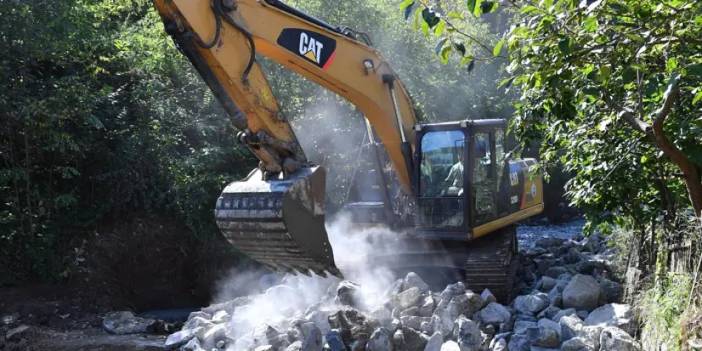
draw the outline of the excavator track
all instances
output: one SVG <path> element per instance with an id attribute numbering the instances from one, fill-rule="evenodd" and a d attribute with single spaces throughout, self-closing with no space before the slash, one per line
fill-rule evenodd
<path id="1" fill-rule="evenodd" d="M 467 257 L 465 261 L 464 278 L 466 286 L 474 291 L 478 292 L 488 288 L 498 300 L 505 302 L 511 299 L 513 286 L 517 268 L 517 249 L 516 226 L 512 225 L 479 239 L 470 242 L 467 252 Z"/>

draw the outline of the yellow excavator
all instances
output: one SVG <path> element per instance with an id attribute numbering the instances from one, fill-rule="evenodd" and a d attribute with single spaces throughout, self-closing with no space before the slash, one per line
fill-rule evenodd
<path id="1" fill-rule="evenodd" d="M 353 200 L 345 206 L 359 224 L 385 224 L 409 232 L 419 249 L 397 252 L 395 264 L 409 268 L 423 268 L 431 273 L 448 270 L 460 274 L 472 290 L 488 288 L 499 298 L 508 297 L 515 264 L 516 240 L 515 223 L 543 211 L 542 178 L 533 170 L 536 163 L 533 159 L 512 160 L 505 153 L 505 121 L 501 119 L 469 119 L 446 123 L 418 124 L 409 94 L 387 61 L 371 46 L 367 36 L 350 28 L 334 26 L 300 11 L 278 0 L 154 0 L 155 5 L 163 20 L 165 28 L 183 54 L 187 56 L 224 108 L 239 131 L 237 137 L 261 162 L 245 179 L 228 184 L 217 201 L 215 211 L 216 221 L 226 239 L 239 250 L 266 266 L 277 270 L 340 276 L 325 228 L 325 169 L 308 161 L 287 119 L 282 113 L 256 55 L 262 55 L 347 99 L 363 113 L 376 171 L 363 173 L 373 178 L 372 183 L 356 181 Z M 393 195 L 393 178 L 400 186 L 400 196 Z M 392 166 L 392 177 L 383 171 L 386 162 Z"/>

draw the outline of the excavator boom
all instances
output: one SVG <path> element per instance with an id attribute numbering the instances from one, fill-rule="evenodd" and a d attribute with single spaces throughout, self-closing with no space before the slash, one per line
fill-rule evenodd
<path id="1" fill-rule="evenodd" d="M 259 167 L 244 180 L 230 184 L 219 198 L 215 212 L 217 222 L 225 237 L 237 248 L 262 263 L 276 269 L 290 271 L 340 274 L 335 264 L 324 226 L 324 203 L 325 171 L 309 163 L 287 119 L 282 113 L 261 67 L 256 60 L 256 55 L 264 56 L 346 98 L 364 114 L 373 131 L 385 148 L 399 180 L 405 191 L 411 193 L 413 167 L 412 163 L 415 117 L 410 97 L 390 67 L 378 52 L 360 40 L 362 36 L 350 30 L 342 30 L 300 12 L 277 0 L 154 0 L 155 5 L 163 20 L 167 32 L 172 36 L 178 47 L 190 60 L 224 107 L 239 131 L 238 138 L 260 160 Z"/>

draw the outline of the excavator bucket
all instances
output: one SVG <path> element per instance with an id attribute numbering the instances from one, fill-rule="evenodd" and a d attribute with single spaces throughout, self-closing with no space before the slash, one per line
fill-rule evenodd
<path id="1" fill-rule="evenodd" d="M 251 172 L 245 180 L 231 183 L 224 190 L 217 202 L 215 212 L 217 224 L 226 239 L 235 247 L 255 260 L 275 270 L 307 274 L 314 273 L 325 277 L 327 273 L 341 277 L 340 273 L 334 262 L 333 254 L 324 225 L 325 171 L 320 166 L 302 168 L 285 179 L 264 180 L 262 172 L 257 169 Z"/>

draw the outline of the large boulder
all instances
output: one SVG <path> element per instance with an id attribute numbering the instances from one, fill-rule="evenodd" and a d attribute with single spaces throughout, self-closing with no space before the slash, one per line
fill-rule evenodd
<path id="1" fill-rule="evenodd" d="M 420 289 L 416 287 L 412 287 L 398 294 L 393 297 L 393 305 L 400 309 L 400 310 L 404 310 L 418 303 L 418 302 L 421 297 L 422 293 Z"/>
<path id="2" fill-rule="evenodd" d="M 440 307 L 444 307 L 448 305 L 448 304 L 454 296 L 460 295 L 465 293 L 465 286 L 461 281 L 456 283 L 447 285 L 445 289 L 441 292 L 438 305 Z"/>
<path id="3" fill-rule="evenodd" d="M 336 292 L 336 300 L 339 304 L 354 307 L 361 307 L 360 304 L 361 302 L 360 289 L 359 285 L 350 281 L 343 281 L 339 283 Z"/>
<path id="4" fill-rule="evenodd" d="M 562 351 L 595 351 L 597 350 L 592 343 L 585 339 L 580 337 L 576 337 L 563 342 L 560 349 Z"/>
<path id="5" fill-rule="evenodd" d="M 441 351 L 443 343 L 443 337 L 441 333 L 437 332 L 436 331 L 429 339 L 425 347 L 424 351 Z"/>
<path id="6" fill-rule="evenodd" d="M 436 306 L 436 302 L 432 295 L 427 295 L 429 296 L 424 297 L 418 309 L 418 312 L 419 316 L 426 317 L 430 317 L 433 313 Z"/>
<path id="7" fill-rule="evenodd" d="M 582 329 L 583 323 L 581 319 L 574 315 L 570 315 L 560 318 L 559 324 L 561 327 L 561 340 L 567 340 L 577 336 Z"/>
<path id="8" fill-rule="evenodd" d="M 509 310 L 504 306 L 496 302 L 492 302 L 485 307 L 477 313 L 477 318 L 481 323 L 485 324 L 489 324 L 498 325 L 504 323 L 508 323 L 511 318 L 511 314 Z"/>
<path id="9" fill-rule="evenodd" d="M 600 351 L 637 351 L 641 349 L 639 343 L 623 330 L 616 327 L 606 327 L 602 332 L 600 338 Z"/>
<path id="10" fill-rule="evenodd" d="M 366 351 L 392 351 L 391 336 L 390 331 L 384 328 L 377 328 L 372 334 L 366 345 Z"/>
<path id="11" fill-rule="evenodd" d="M 591 311 L 597 307 L 600 295 L 600 285 L 593 277 L 588 275 L 578 274 L 570 280 L 570 281 L 563 291 L 563 307 L 568 308 L 572 307 L 578 310 L 584 310 Z"/>
<path id="12" fill-rule="evenodd" d="M 591 326 L 598 326 L 603 327 L 612 326 L 620 328 L 624 330 L 628 333 L 633 334 L 635 327 L 632 310 L 630 306 L 626 304 L 608 304 L 600 307 L 594 310 L 590 313 L 585 321 L 585 324 Z"/>
<path id="13" fill-rule="evenodd" d="M 462 316 L 455 321 L 453 335 L 462 351 L 478 351 L 482 343 L 482 339 L 480 330 L 477 324 L 473 321 Z"/>
<path id="14" fill-rule="evenodd" d="M 515 334 L 511 336 L 508 345 L 508 351 L 530 351 L 530 342 L 528 338 L 525 334 Z"/>
<path id="15" fill-rule="evenodd" d="M 514 308 L 518 311 L 526 314 L 530 314 L 534 315 L 541 311 L 549 305 L 549 300 L 547 295 L 542 293 L 538 293 L 540 294 L 535 294 L 518 296 L 514 301 Z"/>
<path id="16" fill-rule="evenodd" d="M 202 326 L 194 329 L 184 329 L 180 331 L 174 333 L 168 336 L 164 345 L 164 347 L 168 350 L 176 349 L 181 346 L 185 344 L 195 337 L 198 334 L 202 332 Z"/>
<path id="17" fill-rule="evenodd" d="M 325 339 L 330 351 L 346 351 L 346 347 L 344 344 L 340 334 L 337 330 L 332 330 L 326 334 Z M 378 348 L 380 349 L 374 349 L 371 351 L 391 351 L 387 349 Z M 389 345 L 389 332 L 387 332 L 388 343 Z M 367 350 L 372 350 L 368 347 L 371 347 L 367 346 Z M 370 345 L 370 340 L 368 344 Z"/>
<path id="18" fill-rule="evenodd" d="M 447 341 L 442 345 L 440 350 L 443 351 L 461 351 L 459 345 L 454 341 L 451 340 Z"/>
<path id="19" fill-rule="evenodd" d="M 417 274 L 413 272 L 409 272 L 405 277 L 403 283 L 403 290 L 406 290 L 410 288 L 414 287 L 418 288 L 421 292 L 425 292 L 429 291 L 429 285 Z"/>

